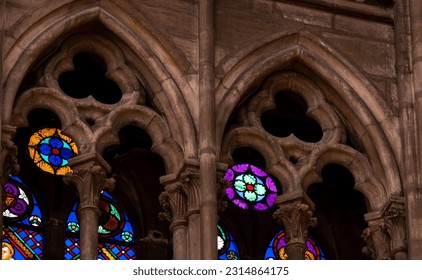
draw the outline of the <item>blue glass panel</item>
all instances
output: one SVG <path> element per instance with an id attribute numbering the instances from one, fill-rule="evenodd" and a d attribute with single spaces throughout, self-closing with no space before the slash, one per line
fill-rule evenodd
<path id="1" fill-rule="evenodd" d="M 65 257 L 64 255 L 65 260 L 75 260 L 80 258 L 80 251 L 79 242 L 79 238 L 66 238 L 65 243 Z"/>
<path id="2" fill-rule="evenodd" d="M 224 225 L 220 223 L 218 226 L 218 239 L 217 244 L 218 242 L 218 247 L 219 259 L 222 260 L 236 260 L 240 259 L 239 253 L 236 242 L 235 241 L 232 235 Z"/>

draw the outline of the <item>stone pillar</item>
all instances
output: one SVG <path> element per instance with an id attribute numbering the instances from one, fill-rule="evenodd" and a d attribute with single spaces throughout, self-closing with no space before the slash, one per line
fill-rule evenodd
<path id="1" fill-rule="evenodd" d="M 198 167 L 193 167 L 185 170 L 181 175 L 180 183 L 183 190 L 186 195 L 187 199 L 187 209 L 186 216 L 188 223 L 188 243 L 187 241 L 188 249 L 188 259 L 197 260 L 201 259 L 201 240 L 200 197 L 199 178 Z"/>
<path id="2" fill-rule="evenodd" d="M 217 211 L 216 168 L 216 138 L 215 105 L 215 56 L 214 33 L 214 0 L 202 0 L 198 2 L 198 22 L 199 44 L 199 107 L 201 111 L 199 115 L 199 146 L 200 176 L 200 188 L 201 202 L 200 206 L 201 224 L 200 232 L 201 236 L 201 259 L 217 259 L 218 255 L 216 243 L 217 237 L 217 224 L 218 220 Z"/>
<path id="3" fill-rule="evenodd" d="M 2 231 L 3 233 L 3 204 L 5 200 L 4 185 L 8 179 L 7 178 L 9 174 L 18 175 L 20 167 L 17 162 L 17 158 L 18 148 L 11 140 L 16 132 L 16 128 L 11 126 L 2 126 L 1 132 L 0 151 L 0 214 L 0 227 L 1 231 L 0 238 L 0 244 L 2 244 L 3 238 Z"/>
<path id="4" fill-rule="evenodd" d="M 157 231 L 149 231 L 147 237 L 140 239 L 140 250 L 138 250 L 140 253 L 140 259 L 161 260 L 167 260 L 169 256 L 169 244 L 168 240 L 164 238 L 161 232 Z M 143 256 L 149 256 L 147 258 Z"/>
<path id="5" fill-rule="evenodd" d="M 64 178 L 65 183 L 73 183 L 77 188 L 80 199 L 80 203 L 77 212 L 78 217 L 80 224 L 80 238 L 81 260 L 96 260 L 98 257 L 98 231 L 100 210 L 98 204 L 101 192 L 104 189 L 112 190 L 115 183 L 115 179 L 106 179 L 106 175 L 112 168 L 97 153 L 91 154 L 78 156 L 69 160 L 69 163 L 73 170 L 73 173 L 67 173 Z"/>
<path id="6" fill-rule="evenodd" d="M 185 194 L 182 189 L 182 185 L 177 181 L 168 177 L 164 177 L 161 182 L 165 187 L 165 191 L 160 194 L 159 198 L 160 204 L 164 211 L 160 213 L 159 217 L 170 222 L 170 229 L 173 234 L 173 258 L 177 260 L 186 260 L 188 256 L 187 245 L 187 238 L 188 232 L 186 216 L 186 203 L 187 199 Z"/>
<path id="7" fill-rule="evenodd" d="M 413 99 L 411 99 L 409 104 L 414 105 L 414 116 L 416 116 L 416 132 L 411 136 L 416 137 L 415 145 L 407 145 L 408 143 L 404 142 L 403 147 L 409 151 L 403 154 L 411 157 L 404 157 L 403 161 L 405 166 L 415 163 L 411 170 L 405 169 L 403 173 L 406 175 L 403 187 L 406 203 L 406 214 L 408 237 L 408 255 L 409 259 L 422 259 L 422 233 L 421 229 L 422 219 L 422 179 L 420 167 L 421 167 L 422 154 L 421 137 L 420 131 L 422 131 L 422 31 L 422 1 L 418 0 L 409 0 L 410 24 L 411 44 L 413 72 L 413 90 L 409 90 L 409 94 L 414 93 Z M 409 119 L 410 122 L 402 124 L 406 127 L 412 127 L 413 119 Z M 406 91 L 399 94 L 406 94 Z"/>
<path id="8" fill-rule="evenodd" d="M 308 235 L 308 227 L 316 225 L 317 219 L 312 215 L 315 207 L 313 202 L 309 199 L 305 193 L 301 192 L 294 192 L 294 193 L 282 195 L 276 198 L 276 204 L 279 208 L 274 212 L 273 216 L 280 224 L 284 225 L 286 240 L 287 244 L 285 250 L 289 260 L 304 260 L 307 247 L 306 242 Z"/>

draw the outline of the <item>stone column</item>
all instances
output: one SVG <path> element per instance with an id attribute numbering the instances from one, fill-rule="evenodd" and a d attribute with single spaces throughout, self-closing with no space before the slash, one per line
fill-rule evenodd
<path id="1" fill-rule="evenodd" d="M 201 202 L 200 206 L 201 224 L 200 232 L 201 236 L 201 259 L 217 259 L 218 255 L 216 243 L 217 237 L 217 224 L 218 220 L 217 211 L 216 168 L 216 144 L 215 99 L 215 71 L 214 16 L 214 0 L 202 0 L 198 2 L 198 22 L 199 44 L 199 107 L 202 111 L 199 115 L 199 135 L 200 187 Z"/>
<path id="2" fill-rule="evenodd" d="M 316 225 L 317 219 L 312 215 L 315 207 L 313 202 L 309 199 L 305 193 L 301 192 L 294 192 L 294 193 L 282 195 L 276 198 L 276 204 L 279 208 L 274 212 L 273 216 L 280 224 L 284 225 L 286 240 L 287 244 L 285 250 L 289 260 L 304 260 L 307 247 L 306 242 L 308 235 L 308 227 Z"/>
<path id="3" fill-rule="evenodd" d="M 190 259 L 197 260 L 201 259 L 201 245 L 200 202 L 200 195 L 199 178 L 198 167 L 190 167 L 184 171 L 181 175 L 180 183 L 183 190 L 186 195 L 187 199 L 187 209 L 186 216 L 188 223 L 188 254 L 187 258 Z"/>
<path id="4" fill-rule="evenodd" d="M 177 260 L 186 260 L 188 256 L 187 245 L 187 235 L 188 231 L 187 227 L 186 210 L 186 203 L 187 199 L 185 194 L 182 189 L 182 185 L 177 181 L 168 177 L 164 177 L 161 182 L 165 187 L 165 191 L 160 194 L 159 198 L 160 204 L 164 211 L 160 213 L 159 217 L 170 222 L 170 229 L 173 234 L 173 258 Z"/>
<path id="5" fill-rule="evenodd" d="M 69 160 L 69 163 L 73 170 L 73 173 L 67 173 L 64 178 L 66 183 L 73 183 L 77 188 L 80 199 L 80 203 L 77 212 L 78 217 L 80 224 L 80 238 L 81 260 L 96 260 L 98 257 L 98 231 L 100 210 L 98 206 L 99 198 L 102 190 L 106 189 L 110 190 L 114 187 L 115 179 L 106 179 L 106 175 L 112 168 L 98 154 L 93 153 L 86 155 L 78 156 Z"/>
<path id="6" fill-rule="evenodd" d="M 401 123 L 405 128 L 409 128 L 413 127 L 414 121 L 414 117 L 416 117 L 416 131 L 410 136 L 416 137 L 416 141 L 410 142 L 404 142 L 402 146 L 405 147 L 403 161 L 406 168 L 409 164 L 412 169 L 404 169 L 403 173 L 405 177 L 403 188 L 406 201 L 406 210 L 408 250 L 408 255 L 409 259 L 422 259 L 422 233 L 421 229 L 422 219 L 422 179 L 421 172 L 422 148 L 421 144 L 422 118 L 422 29 L 422 1 L 418 0 L 409 0 L 411 47 L 413 78 L 413 90 L 409 90 L 409 94 L 414 93 L 409 104 L 415 108 L 414 116 L 410 115 L 407 123 Z M 402 92 L 398 95 L 407 95 L 407 92 Z M 397 1 L 400 3 L 405 1 Z"/>

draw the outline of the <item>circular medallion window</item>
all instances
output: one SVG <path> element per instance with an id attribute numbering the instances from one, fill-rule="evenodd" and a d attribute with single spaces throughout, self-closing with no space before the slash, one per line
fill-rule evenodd
<path id="1" fill-rule="evenodd" d="M 277 194 L 277 188 L 271 177 L 263 170 L 253 165 L 247 164 L 238 164 L 229 168 L 226 173 L 224 178 L 230 183 L 226 189 L 226 193 L 229 199 L 237 206 L 245 210 L 252 210 L 263 211 L 268 209 L 274 205 Z"/>
<path id="2" fill-rule="evenodd" d="M 31 136 L 28 144 L 29 154 L 36 165 L 44 171 L 56 175 L 63 175 L 69 172 L 73 171 L 68 165 L 68 160 L 72 157 L 78 154 L 78 149 L 75 142 L 69 137 L 63 134 L 60 129 L 52 128 L 46 128 L 36 132 Z"/>

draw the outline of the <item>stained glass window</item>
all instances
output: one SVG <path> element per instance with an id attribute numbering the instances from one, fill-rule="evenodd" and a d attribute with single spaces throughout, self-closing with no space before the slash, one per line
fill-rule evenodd
<path id="1" fill-rule="evenodd" d="M 274 204 L 277 193 L 277 188 L 271 177 L 264 171 L 254 165 L 246 164 L 239 164 L 233 166 L 227 170 L 224 178 L 230 183 L 226 189 L 226 193 L 228 197 L 234 204 L 243 209 L 248 210 L 252 210 L 263 211 L 269 209 Z"/>
<path id="2" fill-rule="evenodd" d="M 240 259 L 239 254 L 236 243 L 234 240 L 232 235 L 223 224 L 219 223 L 221 224 L 217 225 L 218 229 L 217 243 L 219 259 L 222 260 L 236 260 Z"/>
<path id="3" fill-rule="evenodd" d="M 6 199 L 2 209 L 4 218 L 2 251 L 5 254 L 4 258 L 9 259 L 24 260 L 28 259 L 33 260 L 42 258 L 43 234 L 42 235 L 43 224 L 42 215 L 35 196 L 30 192 L 28 188 L 18 176 L 9 175 L 8 180 L 4 187 Z"/>
<path id="4" fill-rule="evenodd" d="M 285 247 L 287 244 L 285 238 L 285 231 L 280 231 L 271 241 L 267 250 L 265 254 L 265 259 L 272 259 L 285 260 L 287 259 L 287 255 L 285 251 Z M 306 242 L 307 249 L 305 253 L 305 260 L 325 260 L 326 258 L 324 252 L 320 246 L 316 242 L 313 237 L 309 236 Z"/>
<path id="5" fill-rule="evenodd" d="M 78 149 L 75 142 L 69 137 L 65 135 L 58 128 L 46 128 L 36 132 L 31 136 L 28 144 L 29 154 L 36 165 L 44 171 L 57 175 L 63 175 L 72 171 L 68 164 L 68 160 L 73 156 L 78 154 Z"/>
<path id="6" fill-rule="evenodd" d="M 136 255 L 133 229 L 130 221 L 124 211 L 113 197 L 108 192 L 104 191 L 101 195 L 99 203 L 99 207 L 101 212 L 100 217 L 98 231 L 99 236 L 98 253 L 98 259 L 109 260 L 119 259 L 122 260 L 135 259 Z M 76 203 L 70 213 L 67 220 L 66 227 L 65 254 L 64 258 L 69 260 L 80 258 L 79 236 L 80 228 L 79 221 L 77 217 L 77 211 L 78 203 Z"/>

